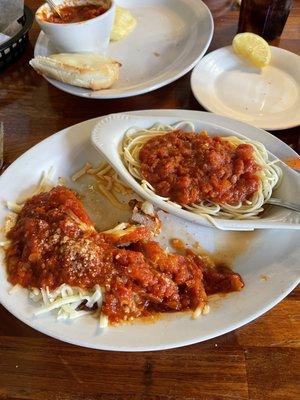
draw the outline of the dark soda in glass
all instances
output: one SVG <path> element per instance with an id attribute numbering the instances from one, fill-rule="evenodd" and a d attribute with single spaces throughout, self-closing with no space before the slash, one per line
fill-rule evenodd
<path id="1" fill-rule="evenodd" d="M 272 41 L 280 36 L 282 32 L 289 14 L 292 3 L 292 0 L 242 0 L 238 28 L 238 32 L 253 32 L 265 38 L 268 42 Z"/>

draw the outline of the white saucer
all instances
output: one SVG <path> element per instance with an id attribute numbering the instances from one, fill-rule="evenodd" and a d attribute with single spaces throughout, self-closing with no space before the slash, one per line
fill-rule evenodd
<path id="1" fill-rule="evenodd" d="M 54 86 L 64 91 L 78 96 L 96 99 L 121 98 L 142 94 L 157 89 L 174 81 L 191 70 L 205 53 L 211 41 L 213 33 L 213 20 L 210 12 L 206 5 L 200 0 L 143 0 L 118 0 L 118 5 L 128 8 L 137 19 L 137 25 L 134 31 L 122 40 L 110 43 L 107 53 L 108 56 L 122 63 L 119 80 L 108 90 L 94 91 L 69 85 L 49 78 L 45 78 Z M 47 56 L 57 52 L 45 34 L 41 32 L 36 43 L 34 55 Z"/>
<path id="2" fill-rule="evenodd" d="M 270 65 L 262 69 L 253 67 L 234 53 L 231 45 L 217 50 L 206 55 L 196 66 L 191 77 L 191 85 L 194 95 L 201 105 L 212 112 L 242 121 L 255 126 L 269 130 L 275 130 L 291 128 L 300 124 L 300 57 L 293 53 L 276 47 L 271 46 L 272 57 Z"/>

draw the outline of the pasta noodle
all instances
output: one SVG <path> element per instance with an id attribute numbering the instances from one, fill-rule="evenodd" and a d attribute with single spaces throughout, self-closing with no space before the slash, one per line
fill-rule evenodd
<path id="1" fill-rule="evenodd" d="M 103 161 L 99 166 L 93 167 L 90 163 L 86 163 L 83 167 L 72 176 L 72 180 L 76 181 L 85 175 L 91 175 L 96 179 L 97 183 L 97 187 L 101 194 L 115 207 L 121 210 L 128 210 L 129 206 L 119 200 L 116 194 L 127 195 L 133 191 L 121 181 L 117 174 L 109 164 Z"/>
<path id="2" fill-rule="evenodd" d="M 126 204 L 124 204 L 117 200 L 111 192 L 102 185 L 100 184 L 99 183 L 98 187 L 100 191 L 116 208 L 123 209 L 127 210 L 128 209 L 128 205 Z"/>
<path id="3" fill-rule="evenodd" d="M 209 201 L 204 200 L 197 204 L 186 205 L 182 206 L 177 203 L 171 202 L 169 198 L 157 195 L 152 185 L 141 176 L 139 153 L 142 147 L 152 138 L 163 135 L 172 131 L 183 129 L 190 132 L 195 132 L 195 126 L 190 122 L 181 122 L 172 126 L 168 125 L 156 124 L 149 129 L 143 129 L 136 127 L 130 128 L 125 134 L 122 146 L 123 154 L 122 152 L 123 161 L 130 174 L 138 180 L 143 189 L 148 193 L 172 205 L 207 217 L 211 222 L 213 217 L 218 217 L 232 219 L 248 219 L 257 218 L 259 214 L 263 211 L 263 205 L 270 199 L 272 192 L 279 184 L 281 180 L 282 174 L 280 167 L 276 165 L 277 160 L 273 161 L 269 161 L 267 151 L 261 143 L 247 139 L 241 139 L 234 136 L 222 137 L 222 139 L 228 141 L 235 147 L 241 144 L 250 144 L 254 150 L 253 154 L 255 161 L 262 169 L 257 173 L 260 181 L 260 187 L 250 200 L 233 205 L 227 204 L 219 204 Z"/>
<path id="4" fill-rule="evenodd" d="M 70 286 L 64 283 L 54 290 L 50 291 L 48 287 L 39 289 L 37 288 L 31 288 L 29 291 L 29 298 L 34 302 L 41 305 L 34 313 L 35 316 L 47 313 L 51 311 L 57 311 L 57 320 L 75 319 L 83 316 L 92 314 L 95 312 L 94 308 L 97 304 L 97 311 L 101 310 L 103 298 L 105 294 L 105 290 L 97 284 L 90 290 Z M 105 317 L 102 312 L 100 315 L 99 324 L 101 328 L 106 328 L 108 324 L 105 325 L 103 320 Z M 15 285 L 10 291 L 9 294 L 13 294 L 19 285 Z M 84 310 L 79 309 L 83 302 L 85 306 Z"/>

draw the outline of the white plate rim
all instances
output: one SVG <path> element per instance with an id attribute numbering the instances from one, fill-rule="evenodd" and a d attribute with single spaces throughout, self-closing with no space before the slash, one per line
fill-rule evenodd
<path id="1" fill-rule="evenodd" d="M 232 48 L 232 45 L 219 48 L 211 52 L 206 54 L 197 64 L 194 68 L 191 75 L 190 80 L 191 89 L 194 96 L 198 103 L 206 110 L 210 112 L 218 114 L 219 110 L 217 107 L 212 107 L 207 104 L 205 100 L 205 96 L 200 95 L 197 90 L 195 86 L 196 75 L 201 73 L 201 69 L 202 65 L 206 63 L 208 59 L 212 58 L 219 52 L 223 51 L 224 49 L 228 49 L 228 50 Z M 281 125 L 276 127 L 257 124 L 254 125 L 257 127 L 265 130 L 272 131 L 290 129 L 299 126 L 300 120 L 298 124 L 296 121 L 293 123 L 285 123 Z M 291 52 L 285 49 L 278 47 L 270 46 L 272 50 L 278 53 L 287 54 L 297 56 L 297 54 Z M 225 115 L 229 118 L 234 119 L 229 115 Z M 247 123 L 247 121 L 239 120 L 242 122 Z M 220 113 L 219 115 L 226 116 L 222 113 Z"/>
<path id="2" fill-rule="evenodd" d="M 207 5 L 201 0 L 199 0 L 199 5 L 205 10 L 210 26 L 210 30 L 206 44 L 201 50 L 196 58 L 188 65 L 179 72 L 175 74 L 170 74 L 169 78 L 160 79 L 155 83 L 139 89 L 134 89 L 117 93 L 106 94 L 100 91 L 95 94 L 90 90 L 86 89 L 81 93 L 74 93 L 73 86 L 54 80 L 54 79 L 43 76 L 48 82 L 58 89 L 70 94 L 80 97 L 92 99 L 113 99 L 130 97 L 147 93 L 156 90 L 169 84 L 177 80 L 192 70 L 206 52 L 212 40 L 214 29 L 214 21 L 211 13 Z M 39 50 L 43 42 L 47 39 L 45 34 L 41 31 L 35 44 L 34 49 L 34 57 L 41 55 Z"/>
<path id="3" fill-rule="evenodd" d="M 217 333 L 204 336 L 200 339 L 196 337 L 194 339 L 168 345 L 161 345 L 149 346 L 146 348 L 132 347 L 128 346 L 124 347 L 114 346 L 97 346 L 81 340 L 70 340 L 62 334 L 56 334 L 38 326 L 38 319 L 36 323 L 29 321 L 8 305 L 3 300 L 1 293 L 0 294 L 1 304 L 14 316 L 25 324 L 38 331 L 56 339 L 72 344 L 84 347 L 102 350 L 133 352 L 148 351 L 157 351 L 181 347 L 197 343 L 211 339 L 232 331 L 252 321 L 267 312 L 287 296 L 300 282 L 300 276 L 299 279 L 294 281 L 286 290 L 282 292 L 257 312 L 253 313 L 247 317 L 238 322 L 218 331 Z M 231 120 L 225 117 L 215 116 L 211 114 L 203 112 L 186 110 L 142 110 L 144 111 L 128 112 L 128 114 L 136 114 L 143 115 L 143 114 L 159 116 L 159 114 L 168 115 L 172 115 L 182 113 L 183 118 L 189 118 L 190 115 L 198 115 L 199 117 L 207 115 L 209 119 L 214 118 L 225 123 L 231 121 L 235 124 L 240 124 L 240 122 Z M 50 143 L 54 137 L 61 135 L 71 134 L 74 127 L 80 127 L 84 130 L 84 126 L 98 122 L 102 117 L 98 117 L 74 125 L 66 128 L 56 133 L 40 142 L 24 153 L 7 168 L 0 177 L 0 187 L 2 178 L 13 169 L 15 163 L 30 153 L 33 148 L 37 149 L 41 143 L 48 142 Z M 275 139 L 274 144 L 279 143 L 284 144 L 291 155 L 297 154 L 291 148 L 270 134 L 264 132 L 266 136 Z"/>
<path id="4" fill-rule="evenodd" d="M 231 332 L 255 320 L 273 308 L 292 292 L 300 283 L 300 277 L 283 292 L 272 301 L 271 301 L 258 312 L 253 313 L 249 316 L 241 320 L 237 323 L 233 324 L 226 328 L 220 330 L 215 334 L 209 334 L 200 338 L 195 337 L 194 339 L 190 340 L 182 341 L 179 343 L 173 343 L 169 345 L 165 345 L 147 346 L 147 348 L 141 347 L 133 347 L 127 346 L 123 347 L 119 346 L 103 345 L 98 346 L 82 340 L 74 340 L 68 339 L 68 337 L 60 334 L 56 334 L 38 326 L 38 321 L 37 324 L 27 320 L 7 305 L 5 301 L 1 301 L 0 304 L 11 314 L 23 323 L 37 331 L 55 339 L 74 345 L 99 350 L 127 352 L 159 351 L 183 347 L 203 342 L 223 335 Z"/>

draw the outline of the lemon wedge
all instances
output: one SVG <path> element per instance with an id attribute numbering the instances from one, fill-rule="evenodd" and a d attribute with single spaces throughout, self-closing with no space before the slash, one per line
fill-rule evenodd
<path id="1" fill-rule="evenodd" d="M 252 33 L 246 32 L 244 33 L 240 33 L 235 36 L 232 43 L 233 49 L 235 53 L 244 58 L 257 67 L 261 68 L 266 66 L 270 63 L 271 57 L 271 52 L 269 44 L 261 37 L 259 35 Z"/>

